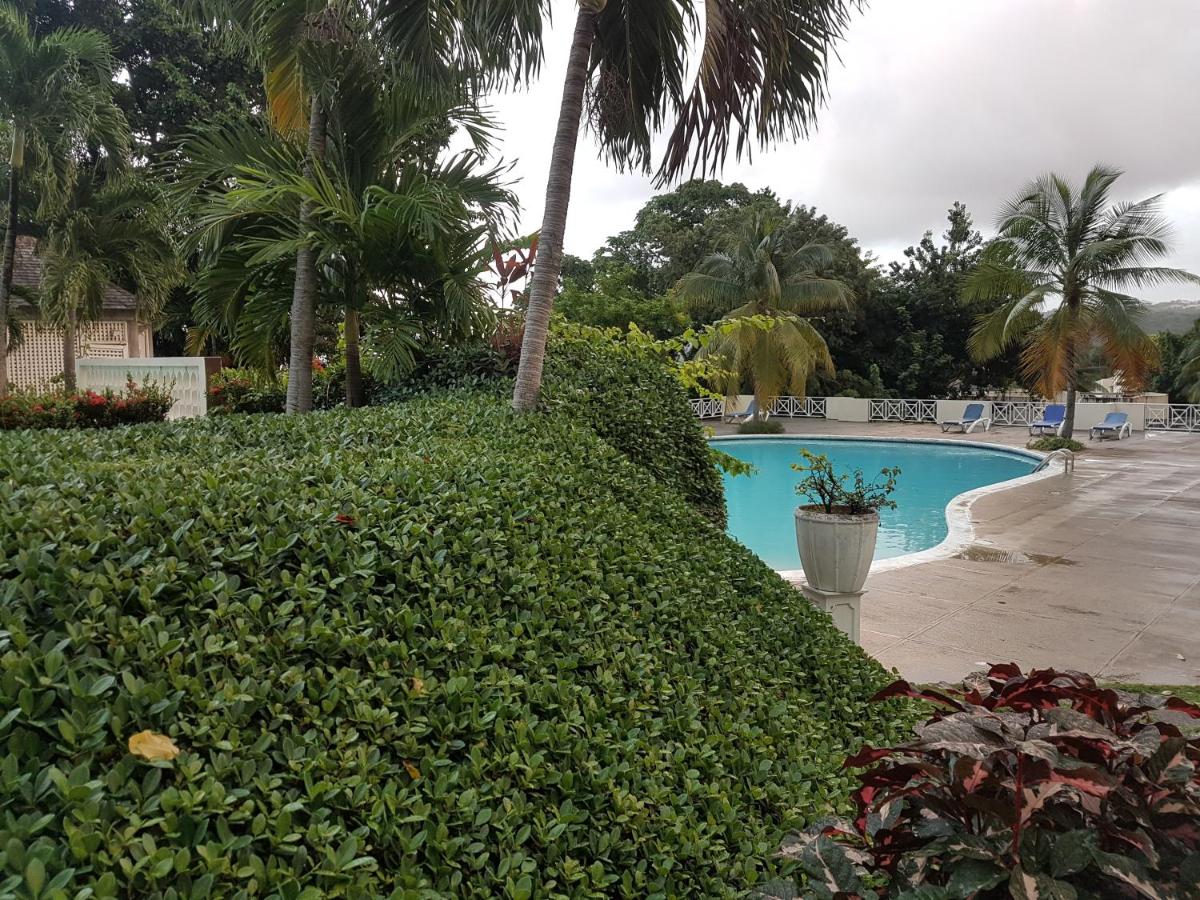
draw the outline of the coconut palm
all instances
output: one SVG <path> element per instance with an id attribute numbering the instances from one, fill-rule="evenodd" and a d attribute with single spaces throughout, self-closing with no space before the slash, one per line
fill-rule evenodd
<path id="1" fill-rule="evenodd" d="M 762 0 L 749 4 L 720 0 L 645 0 L 637 3 L 579 0 L 549 173 L 538 263 L 532 279 L 520 364 L 512 402 L 517 410 L 533 409 L 539 394 L 547 334 L 562 261 L 563 244 L 579 128 L 586 97 L 590 122 L 605 153 L 618 165 L 650 170 L 652 139 L 665 123 L 674 122 L 658 175 L 661 184 L 686 171 L 701 175 L 719 167 L 732 147 L 737 158 L 748 154 L 753 144 L 806 133 L 824 100 L 826 72 L 831 48 L 843 34 L 857 0 Z M 695 83 L 685 88 L 685 77 L 697 37 L 703 34 Z"/>
<path id="2" fill-rule="evenodd" d="M 1110 192 L 1121 171 L 1096 165 L 1078 188 L 1053 172 L 1034 181 L 1002 208 L 997 225 L 998 236 L 986 249 L 980 264 L 968 279 L 964 293 L 968 300 L 1005 300 L 994 311 L 980 318 L 970 338 L 970 351 L 979 360 L 992 359 L 1011 346 L 1022 344 L 1021 372 L 1045 398 L 1066 391 L 1067 411 L 1062 433 L 1069 438 L 1073 433 L 1077 390 L 1080 386 L 1080 363 L 1089 347 L 1096 346 L 1126 383 L 1139 383 L 1158 356 L 1154 343 L 1137 324 L 1143 304 L 1127 290 L 1165 283 L 1200 283 L 1200 278 L 1181 270 L 1153 264 L 1169 254 L 1169 226 L 1161 214 L 1161 197 L 1155 196 L 1136 202 L 1109 203 Z"/>
<path id="3" fill-rule="evenodd" d="M 45 222 L 48 232 L 41 249 L 43 268 L 36 302 L 44 318 L 64 328 L 64 372 L 67 391 L 75 390 L 76 326 L 100 317 L 107 288 L 113 283 L 129 286 L 137 297 L 139 318 L 152 319 L 160 313 L 173 287 L 182 280 L 182 268 L 169 231 L 165 205 L 159 191 L 145 180 L 131 176 L 106 177 L 94 168 L 75 179 L 70 194 Z"/>
<path id="4" fill-rule="evenodd" d="M 397 0 L 369 3 L 358 0 L 190 0 L 189 7 L 204 20 L 215 22 L 258 57 L 264 73 L 264 84 L 273 121 L 280 130 L 303 130 L 307 133 L 306 174 L 311 176 L 326 151 L 330 110 L 336 105 L 338 93 L 354 83 L 346 77 L 347 66 L 363 56 L 385 57 L 403 73 L 402 77 L 437 98 L 443 90 L 458 91 L 465 82 L 476 86 L 496 84 L 508 73 L 527 76 L 537 69 L 541 50 L 540 38 L 543 7 L 541 0 L 498 0 L 486 3 L 466 3 L 461 0 L 431 0 L 419 3 Z M 287 411 L 306 412 L 312 407 L 311 364 L 315 339 L 317 299 L 321 280 L 317 265 L 318 250 L 309 240 L 296 245 L 292 303 L 289 315 L 290 341 Z M 312 211 L 303 203 L 296 214 L 302 231 L 311 224 Z M 370 47 L 376 36 L 387 38 L 385 47 Z"/>
<path id="5" fill-rule="evenodd" d="M 7 215 L 0 272 L 0 397 L 7 394 L 8 302 L 12 292 L 18 219 L 22 198 L 22 182 L 32 171 L 47 175 L 42 186 L 43 196 L 56 200 L 67 186 L 65 176 L 72 172 L 71 161 L 79 147 L 90 143 L 106 149 L 111 163 L 122 163 L 129 144 L 128 127 L 112 99 L 114 61 L 108 40 L 96 30 L 65 28 L 40 35 L 25 14 L 11 2 L 0 3 L 0 117 L 7 121 L 11 138 L 7 192 Z"/>
<path id="6" fill-rule="evenodd" d="M 772 223 L 756 217 L 731 240 L 727 248 L 702 260 L 695 271 L 681 278 L 676 290 L 692 312 L 706 317 L 721 316 L 713 335 L 698 353 L 700 358 L 711 358 L 724 375 L 718 376 L 716 387 L 728 396 L 738 394 L 744 379 L 751 382 L 759 411 L 768 409 L 771 401 L 784 393 L 804 397 L 808 378 L 817 368 L 832 374 L 833 366 L 825 341 L 807 317 L 849 308 L 854 300 L 852 291 L 842 281 L 820 274 L 833 264 L 832 252 L 823 245 L 809 244 L 793 249 Z"/>
<path id="7" fill-rule="evenodd" d="M 308 166 L 301 142 L 249 123 L 209 131 L 186 144 L 178 191 L 195 211 L 192 241 L 202 251 L 196 310 L 203 332 L 224 333 L 239 358 L 269 367 L 289 313 L 284 294 L 296 245 L 310 242 L 321 279 L 316 302 L 344 311 L 348 405 L 360 404 L 358 356 L 359 317 L 365 317 L 371 339 L 368 358 L 376 374 L 393 375 L 409 362 L 419 340 L 451 340 L 482 329 L 488 309 L 477 278 L 487 225 L 495 225 L 514 199 L 499 182 L 500 170 L 483 170 L 478 163 L 489 145 L 490 127 L 470 103 L 447 108 L 396 85 L 376 87 L 381 80 L 364 71 L 352 78 L 330 111 L 328 157 Z M 441 160 L 438 151 L 457 129 L 470 136 L 476 149 Z M 300 207 L 310 210 L 304 229 L 297 226 Z"/>

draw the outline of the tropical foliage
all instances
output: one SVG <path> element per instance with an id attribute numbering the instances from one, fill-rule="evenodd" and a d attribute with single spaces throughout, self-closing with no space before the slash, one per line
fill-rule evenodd
<path id="1" fill-rule="evenodd" d="M 573 384 L 547 379 L 553 408 L 535 421 L 512 415 L 499 391 L 431 394 L 402 404 L 304 417 L 224 416 L 150 429 L 0 435 L 0 585 L 0 736 L 7 754 L 0 769 L 0 882 L 5 893 L 92 892 L 96 896 L 273 894 L 496 896 L 601 895 L 736 896 L 792 866 L 776 853 L 783 835 L 821 815 L 853 787 L 837 763 L 864 739 L 883 744 L 901 739 L 900 706 L 867 706 L 888 675 L 770 570 L 687 502 L 674 485 L 693 481 L 664 437 L 679 424 L 704 458 L 706 441 L 669 372 L 647 380 L 625 372 L 637 361 L 594 348 L 554 364 Z M 575 405 L 603 388 L 593 407 Z"/>
<path id="2" fill-rule="evenodd" d="M 604 326 L 633 324 L 658 336 L 680 303 L 673 287 L 708 255 L 734 241 L 749 223 L 760 217 L 770 221 L 782 241 L 797 248 L 809 242 L 827 247 L 833 257 L 826 274 L 846 284 L 856 299 L 850 309 L 828 312 L 814 320 L 839 371 L 833 376 L 815 373 L 810 390 L 826 395 L 873 396 L 971 396 L 986 388 L 1002 389 L 1020 384 L 1016 350 L 984 363 L 973 359 L 966 344 L 978 316 L 998 306 L 1003 300 L 962 301 L 962 282 L 978 263 L 983 241 L 964 206 L 955 203 L 947 213 L 947 227 L 940 239 L 930 232 L 904 251 L 903 259 L 881 269 L 844 228 L 810 207 L 785 205 L 769 190 L 751 192 L 742 185 L 696 180 L 650 199 L 638 213 L 634 227 L 609 238 L 590 260 L 566 257 L 563 268 L 563 290 L 555 308 L 571 321 Z M 689 327 L 702 326 L 723 313 L 685 308 Z"/>
<path id="3" fill-rule="evenodd" d="M 1129 694 L 1098 686 L 1088 675 L 1043 669 L 1024 674 L 1013 664 L 999 665 L 957 689 L 915 689 L 902 680 L 876 695 L 876 700 L 909 696 L 934 706 L 933 714 L 910 743 L 887 749 L 866 748 L 846 761 L 847 767 L 866 768 L 854 797 L 858 815 L 851 821 L 819 825 L 791 847 L 809 877 L 806 898 L 901 896 L 939 898 L 1114 897 L 1188 897 L 1200 881 L 1200 742 L 1189 722 L 1200 719 L 1200 707 L 1160 694 Z"/>
<path id="4" fill-rule="evenodd" d="M 695 271 L 680 279 L 678 293 L 692 311 L 722 319 L 714 339 L 700 350 L 700 358 L 714 357 L 729 375 L 718 379 L 717 388 L 729 396 L 740 393 L 743 382 L 748 383 L 761 409 L 766 409 L 775 397 L 785 394 L 804 397 L 809 377 L 818 368 L 832 375 L 835 370 L 825 342 L 808 317 L 850 307 L 854 297 L 842 281 L 821 274 L 832 264 L 832 252 L 822 245 L 809 244 L 796 248 L 789 247 L 772 223 L 759 219 L 747 225 L 725 250 L 703 259 Z"/>
<path id="5" fill-rule="evenodd" d="M 39 249 L 43 267 L 36 301 L 44 318 L 63 327 L 65 390 L 75 391 L 75 334 L 77 325 L 100 318 L 106 292 L 114 284 L 126 285 L 138 300 L 138 314 L 145 322 L 157 319 L 173 288 L 182 279 L 182 268 L 168 226 L 167 209 L 160 191 L 150 182 L 135 176 L 106 177 L 94 168 L 78 174 L 67 197 L 43 220 L 48 234 Z"/>
<path id="6" fill-rule="evenodd" d="M 349 404 L 361 404 L 358 333 L 365 325 L 369 340 L 361 359 L 375 377 L 390 381 L 413 363 L 415 350 L 432 342 L 461 340 L 485 332 L 492 320 L 480 273 L 489 231 L 498 228 L 512 202 L 497 169 L 486 169 L 478 162 L 490 139 L 489 125 L 471 105 L 439 106 L 412 99 L 405 88 L 376 90 L 369 68 L 344 87 L 328 124 L 330 139 L 324 159 L 310 164 L 300 143 L 262 126 L 244 124 L 198 136 L 186 145 L 178 191 L 196 214 L 192 239 L 200 251 L 196 342 L 220 334 L 240 361 L 274 369 L 291 320 L 293 259 L 298 245 L 312 242 L 320 278 L 315 308 L 342 312 Z M 437 152 L 456 128 L 472 137 L 476 149 L 442 160 Z"/>
<path id="7" fill-rule="evenodd" d="M 0 430 L 57 428 L 109 428 L 121 425 L 164 421 L 174 403 L 170 385 L 147 383 L 139 385 L 130 380 L 122 391 L 85 391 L 77 394 L 72 391 L 44 394 L 25 392 L 15 392 L 0 400 Z"/>
<path id="8" fill-rule="evenodd" d="M 81 147 L 104 149 L 106 163 L 115 168 L 124 164 L 128 141 L 127 125 L 112 99 L 114 63 L 109 43 L 99 32 L 69 27 L 41 33 L 18 5 L 0 1 L 0 119 L 7 123 L 10 145 L 3 249 L 0 255 L 0 398 L 8 392 L 8 307 L 13 287 L 15 248 L 22 198 L 22 179 L 31 174 L 37 177 L 43 198 L 51 202 L 58 200 L 67 186 Z"/>
<path id="9" fill-rule="evenodd" d="M 1142 383 L 1155 362 L 1156 348 L 1137 322 L 1142 303 L 1127 291 L 1168 282 L 1200 284 L 1200 279 L 1180 270 L 1154 264 L 1169 253 L 1169 227 L 1162 215 L 1159 196 L 1132 203 L 1110 203 L 1110 193 L 1121 172 L 1099 165 L 1091 170 L 1078 188 L 1053 172 L 1038 179 L 1002 208 L 997 225 L 999 237 L 989 245 L 980 264 L 967 283 L 965 294 L 968 299 L 1004 298 L 1004 304 L 981 319 L 971 337 L 972 351 L 981 359 L 996 356 L 1012 345 L 1022 345 L 1022 371 L 1044 397 L 1067 393 L 1067 414 L 1061 435 L 1072 437 L 1081 358 L 1090 346 L 1096 345 L 1127 384 Z"/>
<path id="10" fill-rule="evenodd" d="M 558 286 L 576 146 L 586 102 L 589 120 L 602 150 L 617 166 L 650 171 L 652 139 L 664 126 L 671 130 L 657 176 L 661 184 L 689 171 L 695 176 L 720 167 L 732 148 L 739 159 L 755 145 L 808 132 L 824 99 L 828 58 L 849 23 L 855 0 L 769 0 L 749 6 L 725 2 L 696 3 L 689 0 L 657 0 L 638 4 L 579 0 L 549 171 L 545 213 L 541 230 L 541 261 L 532 280 L 522 355 L 513 397 L 514 409 L 529 410 L 536 406 L 552 309 Z M 699 59 L 691 86 L 685 84 L 691 58 Z"/>

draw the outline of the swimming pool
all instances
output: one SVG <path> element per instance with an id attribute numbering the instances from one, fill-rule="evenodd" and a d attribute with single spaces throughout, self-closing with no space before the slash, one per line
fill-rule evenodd
<path id="1" fill-rule="evenodd" d="M 725 452 L 756 467 L 753 476 L 724 476 L 730 533 L 776 570 L 795 570 L 801 567 L 795 542 L 794 509 L 803 502 L 793 491 L 802 475 L 790 469 L 792 463 L 801 462 L 800 449 L 827 456 L 839 474 L 861 468 L 869 481 L 885 466 L 902 469 L 893 498 L 898 508 L 881 511 L 881 525 L 874 559 L 881 560 L 932 548 L 947 537 L 946 506 L 960 493 L 1030 474 L 1038 460 L 1024 453 L 960 444 L 928 442 L 841 440 L 797 438 L 714 439 L 713 444 Z"/>

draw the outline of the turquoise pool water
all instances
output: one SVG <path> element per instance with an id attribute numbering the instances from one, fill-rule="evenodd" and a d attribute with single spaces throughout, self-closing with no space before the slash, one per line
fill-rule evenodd
<path id="1" fill-rule="evenodd" d="M 986 448 L 932 443 L 804 439 L 716 439 L 713 444 L 729 454 L 756 466 L 753 476 L 724 477 L 729 515 L 729 533 L 778 570 L 800 569 L 794 534 L 794 509 L 802 502 L 793 490 L 802 476 L 789 467 L 800 460 L 800 447 L 828 456 L 839 474 L 861 468 L 869 479 L 886 466 L 902 469 L 894 496 L 898 508 L 883 511 L 875 558 L 885 559 L 937 546 L 947 536 L 946 506 L 954 497 L 966 491 L 1029 474 L 1037 461 L 1022 454 Z"/>

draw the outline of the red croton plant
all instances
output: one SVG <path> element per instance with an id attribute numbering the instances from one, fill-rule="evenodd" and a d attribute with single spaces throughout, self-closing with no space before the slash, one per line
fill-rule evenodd
<path id="1" fill-rule="evenodd" d="M 1099 687 L 1089 675 L 1038 669 L 1026 675 L 1015 665 L 997 665 L 957 689 L 919 690 L 900 680 L 873 698 L 911 697 L 937 708 L 910 744 L 888 749 L 866 748 L 845 762 L 847 767 L 866 768 L 855 796 L 858 814 L 853 822 L 822 823 L 784 850 L 798 857 L 807 879 L 802 896 L 818 898 L 886 897 L 937 900 L 953 898 L 1200 898 L 1200 709 L 1172 696 L 1131 694 Z"/>

